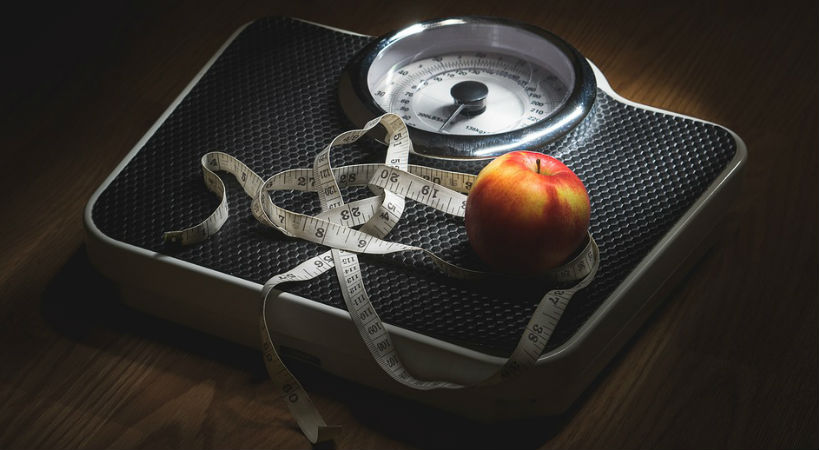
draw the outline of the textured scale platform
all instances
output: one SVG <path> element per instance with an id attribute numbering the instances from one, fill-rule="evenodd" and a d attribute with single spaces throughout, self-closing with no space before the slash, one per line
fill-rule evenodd
<path id="1" fill-rule="evenodd" d="M 113 239 L 259 284 L 324 250 L 319 245 L 291 239 L 258 223 L 250 214 L 249 201 L 231 175 L 224 174 L 232 214 L 220 233 L 202 243 L 185 248 L 163 243 L 162 232 L 198 224 L 217 206 L 218 200 L 203 184 L 199 163 L 201 155 L 214 149 L 232 154 L 264 178 L 286 169 L 311 166 L 313 157 L 338 133 L 364 125 L 349 123 L 337 102 L 337 80 L 348 60 L 373 38 L 347 34 L 286 18 L 269 18 L 256 21 L 242 31 L 95 202 L 91 216 L 101 231 Z M 572 336 L 727 165 L 737 151 L 732 136 L 721 127 L 626 106 L 598 90 L 596 104 L 583 123 L 562 139 L 539 150 L 567 163 L 587 185 L 592 206 L 591 231 L 601 250 L 601 269 L 592 284 L 573 298 L 546 349 L 554 349 Z M 506 356 L 511 352 L 537 302 L 547 289 L 541 283 L 467 283 L 441 276 L 421 254 L 404 254 L 387 257 L 363 256 L 361 262 L 365 285 L 384 322 L 488 353 Z M 450 217 L 409 200 L 406 213 L 387 239 L 424 247 L 452 262 L 469 267 L 481 267 L 467 241 L 462 219 Z M 309 282 L 284 285 L 283 289 L 308 299 L 345 309 L 335 274 L 329 272 Z M 383 161 L 385 147 L 373 139 L 334 150 L 332 166 Z M 317 213 L 319 208 L 316 194 L 276 192 L 273 201 L 298 212 Z M 409 162 L 476 174 L 488 161 L 452 162 L 411 155 Z M 370 195 L 368 189 L 349 188 L 344 194 L 347 202 Z"/>

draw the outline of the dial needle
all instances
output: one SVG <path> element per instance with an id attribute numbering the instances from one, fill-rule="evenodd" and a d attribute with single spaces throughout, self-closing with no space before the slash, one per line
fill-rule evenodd
<path id="1" fill-rule="evenodd" d="M 444 128 L 462 111 L 465 106 L 464 104 L 460 104 L 449 117 L 439 129 L 438 132 L 443 131 Z"/>
<path id="2" fill-rule="evenodd" d="M 455 84 L 449 92 L 458 106 L 455 110 L 438 130 L 440 133 L 463 109 L 465 114 L 472 116 L 483 113 L 486 109 L 486 99 L 488 92 L 487 86 L 483 83 L 476 81 L 463 81 Z"/>

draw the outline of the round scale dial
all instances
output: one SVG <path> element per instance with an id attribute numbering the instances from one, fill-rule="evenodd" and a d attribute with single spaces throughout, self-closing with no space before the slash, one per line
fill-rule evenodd
<path id="1" fill-rule="evenodd" d="M 557 139 L 578 124 L 590 109 L 595 93 L 594 76 L 588 63 L 577 51 L 555 36 L 541 29 L 504 20 L 481 18 L 453 18 L 423 22 L 386 35 L 363 49 L 350 63 L 341 78 L 339 95 L 343 109 L 354 123 L 363 122 L 386 112 L 398 113 L 408 125 L 416 153 L 443 158 L 490 158 L 509 151 L 535 148 Z"/>

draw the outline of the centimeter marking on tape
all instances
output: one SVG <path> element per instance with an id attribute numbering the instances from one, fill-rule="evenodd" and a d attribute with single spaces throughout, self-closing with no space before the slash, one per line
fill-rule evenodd
<path id="1" fill-rule="evenodd" d="M 484 277 L 489 274 L 456 266 L 422 248 L 388 241 L 384 239 L 400 220 L 408 198 L 454 216 L 464 217 L 467 195 L 477 177 L 472 175 L 407 164 L 411 144 L 405 123 L 396 114 L 386 114 L 368 122 L 363 128 L 338 134 L 315 158 L 313 167 L 285 170 L 265 180 L 240 161 L 223 152 L 209 152 L 202 157 L 201 162 L 206 187 L 221 198 L 220 204 L 210 216 L 197 225 L 183 230 L 166 232 L 163 239 L 185 245 L 201 241 L 216 233 L 227 220 L 228 208 L 224 183 L 215 172 L 224 171 L 232 174 L 251 198 L 251 211 L 257 220 L 290 236 L 327 246 L 330 250 L 305 261 L 288 271 L 271 277 L 263 286 L 260 331 L 265 363 L 271 378 L 306 436 L 313 443 L 331 439 L 338 433 L 338 427 L 326 425 L 304 389 L 283 364 L 276 352 L 266 320 L 266 305 L 275 289 L 280 283 L 310 280 L 334 268 L 351 319 L 373 357 L 382 369 L 398 382 L 415 389 L 462 388 L 467 386 L 447 381 L 422 380 L 413 376 L 402 363 L 389 334 L 367 295 L 358 260 L 357 254 L 384 254 L 407 251 L 422 251 L 448 276 L 468 279 Z M 538 304 L 513 352 L 499 371 L 477 384 L 487 385 L 501 382 L 535 365 L 572 296 L 592 281 L 599 265 L 599 249 L 590 234 L 585 247 L 574 259 L 546 274 L 544 279 L 554 282 L 575 282 L 570 288 L 549 290 Z M 385 163 L 331 167 L 329 154 L 333 148 L 355 142 L 379 124 L 385 128 L 387 148 Z M 268 194 L 276 190 L 298 190 L 318 193 L 322 212 L 314 216 L 300 214 L 275 205 Z M 368 186 L 378 195 L 348 203 L 344 201 L 340 188 L 346 186 Z"/>

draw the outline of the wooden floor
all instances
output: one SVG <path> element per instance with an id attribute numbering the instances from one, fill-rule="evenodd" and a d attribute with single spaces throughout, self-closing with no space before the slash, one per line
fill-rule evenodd
<path id="1" fill-rule="evenodd" d="M 693 0 L 672 2 L 459 2 L 443 0 L 432 2 L 349 2 L 287 2 L 107 1 L 38 3 L 5 14 L 0 91 L 0 147 L 2 154 L 0 245 L 0 448 L 309 448 L 282 402 L 273 399 L 260 354 L 136 312 L 118 304 L 116 287 L 96 273 L 85 254 L 82 211 L 91 194 L 234 30 L 251 19 L 271 15 L 293 16 L 374 36 L 422 19 L 465 14 L 504 16 L 542 26 L 565 38 L 599 66 L 617 92 L 631 100 L 722 124 L 738 133 L 748 145 L 749 157 L 737 206 L 737 223 L 698 264 L 571 409 L 562 417 L 486 426 L 383 395 L 305 367 L 293 367 L 328 421 L 345 426 L 337 448 L 819 448 L 818 398 L 819 328 L 817 246 L 819 122 L 819 14 L 815 2 L 762 1 L 725 3 Z"/>

